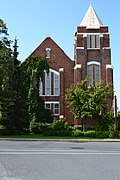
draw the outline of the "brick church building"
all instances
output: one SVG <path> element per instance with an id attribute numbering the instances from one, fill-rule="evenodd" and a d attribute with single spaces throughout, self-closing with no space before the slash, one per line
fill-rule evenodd
<path id="1" fill-rule="evenodd" d="M 54 119 L 65 118 L 71 125 L 75 125 L 76 123 L 73 116 L 69 111 L 69 110 L 66 106 L 64 98 L 66 90 L 66 88 L 69 88 L 71 84 L 75 84 L 79 81 L 84 80 L 88 76 L 90 80 L 95 84 L 102 79 L 106 83 L 113 82 L 113 71 L 111 63 L 111 57 L 110 38 L 108 28 L 108 26 L 103 25 L 103 24 L 97 15 L 91 3 L 82 21 L 76 30 L 75 35 L 74 56 L 74 60 L 71 60 L 59 46 L 54 41 L 51 37 L 46 37 L 46 39 L 35 49 L 31 55 L 43 57 L 47 58 L 48 62 L 53 62 L 49 64 L 50 68 L 49 74 L 44 73 L 44 82 L 40 82 L 39 94 L 45 101 L 45 108 L 49 109 L 52 111 Z"/>

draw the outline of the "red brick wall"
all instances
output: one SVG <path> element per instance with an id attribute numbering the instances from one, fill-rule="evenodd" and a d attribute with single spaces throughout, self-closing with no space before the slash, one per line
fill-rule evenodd
<path id="1" fill-rule="evenodd" d="M 49 65 L 51 69 L 56 70 L 58 73 L 60 68 L 63 68 L 63 72 L 60 72 L 60 85 L 61 87 L 60 92 L 60 96 L 45 96 L 44 99 L 46 101 L 60 101 L 60 115 L 64 115 L 64 116 L 69 123 L 72 124 L 73 124 L 73 117 L 69 111 L 68 107 L 67 109 L 66 106 L 64 96 L 65 96 L 66 88 L 69 88 L 71 83 L 72 85 L 74 81 L 74 61 L 71 60 L 57 44 L 49 37 L 47 37 L 35 50 L 31 55 L 39 56 L 41 57 L 45 57 L 46 55 L 46 48 L 50 48 L 51 50 L 51 54 L 50 58 L 48 58 Z M 52 83 L 53 85 L 53 82 Z"/>

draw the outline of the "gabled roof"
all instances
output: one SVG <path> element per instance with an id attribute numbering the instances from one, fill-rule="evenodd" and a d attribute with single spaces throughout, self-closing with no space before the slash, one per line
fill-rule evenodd
<path id="1" fill-rule="evenodd" d="M 85 26 L 88 30 L 89 28 L 92 29 L 90 28 L 94 29 L 101 28 L 99 27 L 103 26 L 103 24 L 97 15 L 91 3 L 90 4 L 90 5 L 83 19 L 80 24 L 80 26 Z"/>

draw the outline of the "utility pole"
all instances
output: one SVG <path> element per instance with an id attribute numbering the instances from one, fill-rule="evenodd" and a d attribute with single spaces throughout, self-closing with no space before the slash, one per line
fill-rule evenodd
<path id="1" fill-rule="evenodd" d="M 118 135 L 118 119 L 117 106 L 117 98 L 115 94 L 114 99 L 114 128 L 116 138 Z"/>

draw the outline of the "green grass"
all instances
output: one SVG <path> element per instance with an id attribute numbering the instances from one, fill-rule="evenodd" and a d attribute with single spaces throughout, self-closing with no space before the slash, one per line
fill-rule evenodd
<path id="1" fill-rule="evenodd" d="M 116 141 L 120 141 L 120 139 L 112 138 L 100 138 L 84 137 L 79 137 L 63 136 L 64 137 L 60 136 L 45 136 L 42 134 L 30 134 L 26 135 L 0 135 L 0 139 L 4 138 L 7 139 L 11 139 L 9 138 L 16 139 L 29 139 L 27 140 L 31 139 L 35 140 L 33 139 L 39 139 L 43 140 L 41 139 L 45 140 L 43 139 L 50 140 L 74 140 L 78 141 L 81 140 L 79 141 L 90 140 L 102 140 L 109 141 L 113 140 Z"/>
<path id="2" fill-rule="evenodd" d="M 31 139 L 33 140 L 37 139 L 46 140 L 44 139 L 49 140 L 68 140 L 79 141 L 77 142 L 82 141 L 96 140 L 100 141 L 98 140 L 109 141 L 113 141 L 113 139 L 109 138 L 98 138 L 82 137 L 73 137 L 63 136 L 65 137 L 59 136 L 45 136 L 41 134 L 31 134 L 27 135 L 11 135 L 7 136 L 9 135 L 0 136 L 0 139 L 4 138 L 7 139 L 11 139 L 9 138 L 16 139 L 26 139 L 24 140 L 29 139 L 27 140 Z M 119 141 L 120 139 L 114 139 L 114 141 Z"/>
<path id="3" fill-rule="evenodd" d="M 9 135 L 0 136 L 0 138 L 21 138 L 34 139 L 82 139 L 79 137 L 73 137 L 63 136 L 65 137 L 59 136 L 47 136 L 36 134 L 34 135 L 11 135 L 7 136 Z M 87 139 L 86 137 L 85 139 Z"/>

